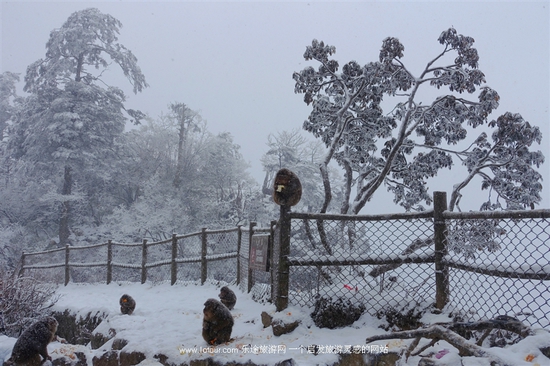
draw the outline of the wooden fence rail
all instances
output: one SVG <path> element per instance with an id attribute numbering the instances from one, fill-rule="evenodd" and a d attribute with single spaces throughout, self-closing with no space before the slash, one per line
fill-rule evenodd
<path id="1" fill-rule="evenodd" d="M 182 235 L 173 234 L 170 239 L 150 243 L 145 239 L 140 243 L 120 243 L 109 240 L 105 243 L 83 246 L 76 246 L 66 245 L 66 247 L 46 251 L 22 254 L 20 275 L 22 276 L 26 270 L 37 269 L 43 269 L 64 268 L 64 285 L 68 284 L 70 280 L 70 268 L 81 268 L 106 267 L 106 283 L 111 284 L 113 276 L 113 268 L 122 268 L 139 269 L 141 273 L 141 283 L 146 283 L 148 269 L 163 266 L 170 266 L 170 276 L 172 285 L 177 281 L 178 264 L 191 263 L 200 263 L 201 283 L 206 282 L 209 262 L 237 258 L 237 285 L 241 280 L 240 262 L 242 257 L 239 253 L 241 249 L 242 233 L 247 231 L 251 237 L 254 233 L 255 222 L 248 230 L 240 226 L 235 228 L 211 230 L 204 228 L 199 232 Z M 215 254 L 208 254 L 208 236 L 237 232 L 237 251 Z M 118 246 L 141 249 L 141 263 L 120 263 L 113 260 L 113 249 Z M 102 248 L 106 247 L 107 253 L 105 261 L 81 263 L 70 261 L 71 254 L 86 250 Z M 201 245 L 200 255 L 182 258 L 178 258 L 178 241 L 193 237 L 200 237 Z M 150 248 L 162 244 L 171 244 L 171 257 L 153 262 L 148 261 L 148 253 Z M 36 256 L 48 256 L 65 251 L 64 262 L 44 264 L 27 264 L 29 258 Z M 266 230 L 260 228 L 260 233 Z"/>

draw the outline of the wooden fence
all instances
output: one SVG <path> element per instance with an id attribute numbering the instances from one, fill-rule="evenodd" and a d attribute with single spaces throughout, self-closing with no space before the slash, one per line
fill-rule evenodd
<path id="1" fill-rule="evenodd" d="M 256 281 L 266 283 L 271 291 L 270 296 L 278 311 L 285 309 L 291 300 L 297 305 L 310 306 L 326 276 L 323 268 L 339 268 L 336 272 L 346 267 L 376 266 L 377 270 L 370 272 L 371 278 L 383 278 L 384 273 L 408 267 L 422 266 L 422 274 L 418 268 L 402 276 L 415 286 L 426 285 L 414 282 L 419 274 L 430 279 L 425 292 L 433 295 L 433 303 L 437 309 L 443 309 L 446 305 L 467 299 L 471 307 L 483 307 L 487 291 L 498 291 L 502 283 L 486 279 L 491 278 L 503 279 L 515 287 L 497 295 L 505 300 L 493 306 L 497 311 L 499 306 L 514 308 L 518 299 L 508 293 L 521 293 L 536 305 L 524 305 L 525 313 L 538 311 L 537 320 L 550 316 L 550 307 L 546 300 L 550 295 L 550 265 L 544 261 L 550 248 L 550 209 L 517 211 L 479 212 L 448 212 L 445 192 L 434 192 L 434 210 L 416 213 L 373 215 L 344 215 L 299 213 L 282 206 L 279 220 L 271 223 L 271 228 L 256 228 L 252 222 L 247 229 L 240 227 L 221 230 L 203 229 L 199 232 L 185 235 L 174 235 L 168 240 L 150 243 L 146 240 L 133 244 L 117 243 L 110 240 L 106 243 L 88 246 L 73 246 L 35 253 L 23 253 L 21 272 L 53 268 L 64 268 L 64 284 L 69 284 L 72 268 L 90 267 L 105 267 L 105 277 L 107 284 L 113 280 L 113 268 L 128 268 L 140 271 L 142 284 L 148 280 L 148 270 L 156 267 L 169 266 L 171 285 L 178 281 L 178 265 L 199 263 L 201 284 L 207 280 L 209 262 L 231 259 L 237 260 L 236 281 L 244 291 L 250 291 Z M 466 260 L 459 260 L 457 254 L 449 255 L 449 248 L 456 248 L 455 238 L 451 234 L 461 230 L 461 225 L 467 226 L 482 239 L 484 225 L 497 222 L 505 224 L 509 232 L 504 235 L 506 251 L 482 264 Z M 382 235 L 392 234 L 379 242 L 392 242 L 382 253 L 367 250 L 347 255 L 333 252 L 329 241 L 350 240 L 341 230 L 342 225 L 361 226 L 359 225 L 389 225 L 380 229 L 372 227 L 362 229 L 364 234 L 372 235 L 375 230 L 382 231 Z M 256 233 L 271 235 L 270 245 L 269 273 L 262 273 L 249 266 L 252 239 Z M 218 253 L 209 252 L 208 243 L 217 236 L 236 232 L 235 250 Z M 102 260 L 89 263 L 70 261 L 71 253 L 106 247 L 106 257 Z M 141 251 L 141 258 L 133 263 L 120 263 L 113 260 L 113 250 L 118 247 L 125 247 Z M 178 243 L 191 237 L 200 238 L 200 249 L 195 255 L 185 256 L 178 255 Z M 153 246 L 171 245 L 171 256 L 150 261 L 148 254 Z M 387 307 L 390 300 L 394 302 L 403 293 L 383 294 L 380 284 L 380 293 L 373 297 L 379 302 L 370 309 Z M 47 256 L 64 252 L 65 261 L 28 264 L 27 260 L 35 256 Z M 484 276 L 474 299 L 468 288 L 474 274 Z M 301 284 L 299 290 L 292 286 L 296 279 L 309 280 L 312 285 Z M 515 245 L 522 247 L 527 242 L 536 242 L 523 252 L 513 250 Z M 487 243 L 481 242 L 482 252 L 492 252 Z M 412 225 L 398 236 L 394 235 L 404 225 Z M 542 310 L 532 310 L 541 301 L 546 304 Z M 418 231 L 426 237 L 422 240 L 416 239 Z M 317 233 L 311 229 L 310 222 L 317 228 Z M 474 239 L 466 237 L 464 244 Z M 510 283 L 517 280 L 520 284 Z"/>
<path id="2" fill-rule="evenodd" d="M 170 281 L 172 285 L 178 280 L 178 265 L 189 263 L 200 263 L 200 280 L 202 284 L 207 280 L 209 263 L 229 259 L 236 258 L 237 263 L 236 280 L 239 285 L 243 279 L 249 291 L 254 281 L 252 271 L 248 266 L 249 248 L 248 244 L 254 235 L 269 232 L 269 228 L 256 228 L 256 223 L 250 223 L 248 230 L 240 226 L 229 229 L 209 230 L 205 227 L 199 232 L 182 235 L 173 234 L 171 238 L 163 241 L 149 242 L 145 239 L 140 243 L 119 243 L 109 240 L 105 243 L 85 246 L 75 246 L 67 245 L 63 248 L 31 253 L 22 253 L 20 275 L 24 275 L 25 271 L 64 268 L 64 284 L 67 285 L 70 281 L 71 268 L 82 268 L 105 267 L 105 278 L 107 285 L 113 281 L 113 268 L 124 268 L 137 270 L 141 271 L 141 283 L 146 283 L 148 276 L 148 269 L 170 265 Z M 209 238 L 218 235 L 229 234 L 236 233 L 236 243 L 232 242 L 228 246 L 235 247 L 236 250 L 222 253 L 212 254 L 208 253 Z M 124 247 L 141 252 L 141 260 L 137 263 L 122 263 L 113 261 L 113 250 L 118 247 Z M 183 257 L 178 256 L 178 244 L 183 240 L 194 237 L 200 238 L 201 246 L 199 255 Z M 71 253 L 75 254 L 87 250 L 98 250 L 106 247 L 106 256 L 103 260 L 92 262 L 70 262 Z M 148 254 L 153 246 L 171 245 L 171 256 L 165 259 L 150 261 Z M 51 258 L 64 252 L 64 262 L 51 263 Z M 28 264 L 29 259 L 38 256 L 47 259 L 38 264 Z M 241 272 L 247 272 L 244 277 Z"/>

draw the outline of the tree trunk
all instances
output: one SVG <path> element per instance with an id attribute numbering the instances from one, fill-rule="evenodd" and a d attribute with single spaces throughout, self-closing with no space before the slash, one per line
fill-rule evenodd
<path id="1" fill-rule="evenodd" d="M 184 146 L 185 130 L 184 121 L 182 120 L 180 124 L 179 133 L 178 148 L 177 157 L 175 178 L 173 183 L 174 187 L 179 188 L 182 180 L 183 170 L 183 150 Z"/>
<path id="2" fill-rule="evenodd" d="M 180 105 L 172 106 L 173 110 L 177 113 L 179 121 L 179 129 L 178 148 L 177 155 L 176 170 L 174 179 L 173 183 L 174 187 L 179 188 L 181 184 L 183 178 L 184 170 L 184 152 L 185 146 L 187 142 L 188 131 L 190 127 L 191 122 L 188 117 L 186 112 L 188 110 L 184 103 Z"/>
<path id="3" fill-rule="evenodd" d="M 61 210 L 61 214 L 59 226 L 59 246 L 64 247 L 68 242 L 70 233 L 69 228 L 70 206 L 70 201 L 69 200 L 62 202 Z M 72 176 L 71 172 L 72 170 L 70 166 L 65 166 L 64 173 L 64 180 L 62 192 L 62 195 L 70 195 L 72 188 Z"/>

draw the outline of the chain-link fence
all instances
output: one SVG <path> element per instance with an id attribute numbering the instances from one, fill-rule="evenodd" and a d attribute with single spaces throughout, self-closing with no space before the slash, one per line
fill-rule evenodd
<path id="1" fill-rule="evenodd" d="M 446 220 L 447 226 L 448 253 L 445 257 L 445 265 L 449 267 L 449 308 L 466 320 L 475 320 L 493 318 L 498 315 L 510 315 L 532 326 L 550 328 L 550 262 L 548 257 L 550 250 L 550 224 L 548 210 L 537 210 L 539 215 L 534 211 L 525 212 L 532 217 L 520 217 L 521 213 L 498 218 L 483 218 L 471 213 L 445 215 L 450 217 Z"/>
<path id="2" fill-rule="evenodd" d="M 550 263 L 547 256 L 550 251 L 550 210 L 456 213 L 446 211 L 446 198 L 444 192 L 439 199 L 434 194 L 434 202 L 444 202 L 432 211 L 415 214 L 361 216 L 282 213 L 276 229 L 273 264 L 276 287 L 273 297 L 279 311 L 289 304 L 312 307 L 322 301 L 338 301 L 359 306 L 372 315 L 393 311 L 405 313 L 414 309 L 444 308 L 463 320 L 487 319 L 504 314 L 514 316 L 534 326 L 550 327 Z"/>
<path id="3" fill-rule="evenodd" d="M 290 272 L 289 304 L 303 306 L 313 306 L 321 299 L 344 299 L 348 302 L 362 304 L 368 313 L 375 315 L 381 310 L 391 307 L 401 309 L 415 304 L 432 303 L 435 296 L 434 259 L 433 238 L 433 218 L 425 217 L 431 213 L 425 213 L 419 217 L 407 215 L 390 217 L 384 216 L 371 216 L 308 218 L 303 216 L 291 220 Z"/>

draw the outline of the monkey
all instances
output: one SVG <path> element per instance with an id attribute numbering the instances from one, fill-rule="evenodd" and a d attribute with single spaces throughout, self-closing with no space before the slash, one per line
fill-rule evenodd
<path id="1" fill-rule="evenodd" d="M 281 206 L 294 206 L 300 201 L 302 193 L 302 186 L 300 181 L 296 174 L 285 168 L 278 171 L 275 177 L 273 193 L 273 199 L 275 203 Z"/>
<path id="2" fill-rule="evenodd" d="M 120 309 L 123 315 L 124 314 L 130 315 L 134 312 L 136 304 L 135 300 L 129 295 L 125 294 L 120 298 L 119 304 L 120 303 L 121 308 Z"/>
<path id="3" fill-rule="evenodd" d="M 220 289 L 220 292 L 219 297 L 221 302 L 230 310 L 234 308 L 237 299 L 235 294 L 229 287 L 225 286 Z"/>
<path id="4" fill-rule="evenodd" d="M 204 314 L 202 330 L 202 335 L 205 341 L 210 345 L 218 345 L 229 341 L 231 336 L 232 328 L 234 324 L 233 318 L 228 308 L 222 303 L 216 299 L 210 298 L 204 304 L 203 314 Z"/>
<path id="5" fill-rule="evenodd" d="M 17 340 L 13 348 L 11 357 L 8 361 L 10 361 L 17 366 L 37 366 L 42 364 L 47 360 L 52 360 L 47 351 L 47 345 L 55 339 L 55 334 L 57 330 L 58 324 L 57 320 L 53 316 L 49 316 L 39 320 L 26 328 Z M 43 359 L 41 360 L 40 355 Z"/>

